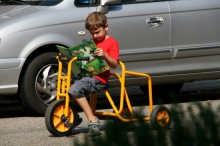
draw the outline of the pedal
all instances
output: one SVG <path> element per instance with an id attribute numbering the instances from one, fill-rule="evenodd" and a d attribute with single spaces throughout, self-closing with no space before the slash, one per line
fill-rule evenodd
<path id="1" fill-rule="evenodd" d="M 67 127 L 72 127 L 73 125 L 73 123 L 64 123 L 64 126 Z"/>
<path id="2" fill-rule="evenodd" d="M 147 117 L 150 117 L 150 114 L 145 114 L 141 116 Z"/>

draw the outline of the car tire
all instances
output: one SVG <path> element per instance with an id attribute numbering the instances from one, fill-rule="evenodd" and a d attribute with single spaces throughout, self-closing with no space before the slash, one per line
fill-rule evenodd
<path id="1" fill-rule="evenodd" d="M 183 85 L 183 83 L 174 83 L 172 84 L 153 85 L 152 87 L 152 91 L 153 97 L 160 98 L 171 98 L 175 96 L 176 96 L 176 95 L 181 89 Z M 140 86 L 140 88 L 148 97 L 148 86 Z"/>
<path id="2" fill-rule="evenodd" d="M 44 116 L 46 110 L 48 105 L 53 101 L 56 99 L 57 74 L 58 68 L 58 62 L 56 59 L 52 59 L 51 56 L 55 56 L 59 54 L 58 53 L 52 52 L 48 52 L 39 55 L 36 57 L 28 64 L 23 76 L 22 79 L 20 87 L 20 102 L 23 107 L 30 113 L 37 115 Z"/>

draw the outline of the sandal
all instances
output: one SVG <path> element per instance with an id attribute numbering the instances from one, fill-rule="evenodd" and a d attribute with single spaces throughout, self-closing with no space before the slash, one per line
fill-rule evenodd
<path id="1" fill-rule="evenodd" d="M 91 122 L 91 120 L 88 125 L 89 129 L 88 135 L 91 136 L 93 136 L 99 134 L 101 124 L 100 126 L 100 122 L 99 119 L 100 118 L 96 117 L 96 121 L 95 122 Z"/>

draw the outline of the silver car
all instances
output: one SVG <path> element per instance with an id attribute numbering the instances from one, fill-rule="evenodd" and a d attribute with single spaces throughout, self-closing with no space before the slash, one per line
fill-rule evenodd
<path id="1" fill-rule="evenodd" d="M 184 83 L 198 80 L 213 79 L 218 79 L 220 75 L 220 0 L 118 0 L 41 0 L 35 1 L 19 0 L 0 0 L 0 95 L 10 95 L 17 94 L 23 107 L 29 111 L 38 114 L 43 115 L 47 107 L 56 97 L 57 74 L 57 61 L 51 59 L 51 55 L 57 55 L 58 51 L 56 47 L 57 44 L 67 47 L 71 47 L 91 38 L 89 33 L 84 26 L 84 22 L 89 13 L 96 11 L 104 12 L 108 18 L 109 28 L 108 34 L 117 39 L 120 45 L 120 59 L 125 63 L 127 70 L 136 71 L 150 74 L 153 80 L 154 88 L 161 93 L 162 89 L 166 89 L 166 91 L 178 91 Z M 146 81 L 141 78 L 136 78 L 128 76 L 126 82 L 126 86 L 140 86 L 143 91 L 146 92 Z M 118 86 L 118 81 L 112 77 L 110 81 L 111 87 Z M 120 68 L 118 68 L 115 72 L 119 72 Z"/>

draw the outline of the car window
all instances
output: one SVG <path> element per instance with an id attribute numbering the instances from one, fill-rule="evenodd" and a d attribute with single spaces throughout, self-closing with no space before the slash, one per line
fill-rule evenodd
<path id="1" fill-rule="evenodd" d="M 48 6 L 53 6 L 58 4 L 62 2 L 64 0 L 0 0 L 0 5 L 33 5 Z"/>
<path id="2" fill-rule="evenodd" d="M 167 0 L 121 0 L 121 4 L 127 4 L 132 3 L 136 3 L 149 2 L 154 2 L 165 1 Z"/>
<path id="3" fill-rule="evenodd" d="M 98 0 L 75 0 L 74 3 L 77 7 L 90 6 L 94 6 L 92 5 L 97 6 L 98 4 Z"/>
<path id="4" fill-rule="evenodd" d="M 97 6 L 99 1 L 100 0 L 75 0 L 75 2 L 74 2 L 77 7 L 90 6 L 94 6 L 92 5 Z M 132 4 L 137 3 L 150 2 L 154 2 L 165 1 L 167 0 L 121 0 L 121 4 Z"/>

